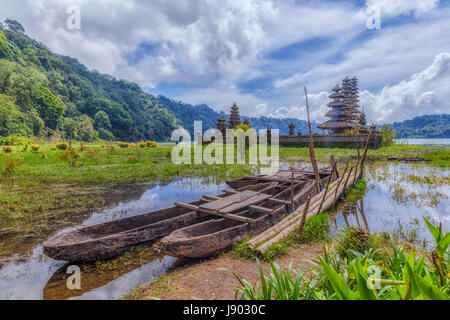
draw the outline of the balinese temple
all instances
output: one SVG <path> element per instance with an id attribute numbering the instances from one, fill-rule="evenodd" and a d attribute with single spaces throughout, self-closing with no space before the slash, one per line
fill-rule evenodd
<path id="1" fill-rule="evenodd" d="M 339 134 L 345 134 L 347 131 L 352 129 L 354 127 L 350 121 L 350 117 L 345 110 L 349 107 L 348 106 L 345 95 L 343 93 L 338 83 L 335 88 L 332 89 L 333 93 L 328 97 L 334 101 L 327 104 L 327 106 L 332 109 L 325 115 L 331 119 L 326 122 L 321 124 L 317 127 L 324 130 L 328 130 L 330 134 L 334 135 Z"/>
<path id="2" fill-rule="evenodd" d="M 358 79 L 355 77 L 351 79 L 347 77 L 342 80 L 342 88 L 340 88 L 338 84 L 333 90 L 333 94 L 329 97 L 334 100 L 327 105 L 332 109 L 325 115 L 331 118 L 330 120 L 318 126 L 324 130 L 328 130 L 330 135 L 343 134 L 352 134 L 366 131 L 365 125 L 361 123 L 362 114 L 359 110 L 359 96 Z"/>
<path id="3" fill-rule="evenodd" d="M 240 118 L 239 109 L 236 104 L 235 102 L 231 108 L 229 118 L 229 127 L 230 129 L 234 129 L 236 126 L 241 124 Z"/>

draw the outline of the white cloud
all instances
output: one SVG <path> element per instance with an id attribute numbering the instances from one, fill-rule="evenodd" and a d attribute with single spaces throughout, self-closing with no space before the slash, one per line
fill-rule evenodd
<path id="1" fill-rule="evenodd" d="M 266 53 L 296 42 L 303 41 L 319 36 L 343 36 L 359 25 L 360 31 L 364 29 L 363 19 L 356 15 L 359 10 L 349 5 L 336 5 L 330 2 L 297 5 L 294 1 L 252 0 L 246 1 L 234 0 L 218 1 L 210 0 L 198 0 L 183 2 L 176 0 L 154 1 L 133 0 L 127 1 L 89 0 L 72 0 L 69 5 L 80 5 L 82 30 L 74 32 L 66 28 L 68 2 L 57 0 L 3 0 L 0 18 L 12 17 L 23 23 L 29 34 L 44 43 L 57 53 L 74 56 L 91 68 L 135 81 L 144 86 L 154 86 L 161 82 L 173 81 L 207 85 L 224 77 L 231 80 L 241 79 L 255 73 L 252 64 Z M 136 64 L 129 64 L 124 56 L 132 56 L 141 42 L 155 45 L 155 51 L 143 56 Z"/>
<path id="2" fill-rule="evenodd" d="M 384 87 L 379 94 L 372 93 L 367 90 L 360 91 L 360 105 L 364 108 L 367 118 L 370 123 L 390 123 L 428 114 L 450 113 L 450 91 L 448 90 L 450 81 L 450 53 L 441 53 L 436 56 L 432 64 L 419 73 L 414 74 L 407 80 L 402 81 L 394 85 Z M 329 92 L 323 91 L 317 94 L 309 94 L 311 118 L 316 121 L 323 121 L 327 119 L 323 116 L 328 110 L 326 104 L 331 101 L 328 97 Z M 278 118 L 293 117 L 302 119 L 306 119 L 306 109 L 304 105 L 275 108 L 269 115 Z"/>
<path id="3" fill-rule="evenodd" d="M 432 64 L 424 70 L 411 76 L 408 80 L 402 81 L 396 85 L 391 86 L 387 86 L 378 94 L 373 94 L 366 90 L 361 92 L 361 103 L 366 109 L 369 118 L 378 123 L 383 122 L 392 122 L 412 118 L 417 116 L 435 113 L 450 113 L 450 108 L 449 104 L 450 98 L 449 86 L 450 80 L 450 53 L 443 53 L 436 56 Z"/>
<path id="4" fill-rule="evenodd" d="M 207 104 L 215 110 L 228 112 L 232 104 L 236 102 L 240 109 L 241 115 L 264 115 L 267 111 L 267 105 L 263 100 L 258 98 L 251 94 L 240 93 L 237 88 L 233 87 L 220 86 L 218 87 L 214 87 L 202 89 L 197 89 L 191 90 L 179 97 L 176 97 L 177 100 L 180 100 L 186 103 L 197 104 Z"/>

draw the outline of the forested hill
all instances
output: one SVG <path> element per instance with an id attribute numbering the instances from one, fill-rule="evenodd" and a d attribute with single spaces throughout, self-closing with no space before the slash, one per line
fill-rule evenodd
<path id="1" fill-rule="evenodd" d="M 143 139 L 163 139 L 169 137 L 172 130 L 177 127 L 176 117 L 165 108 L 159 107 L 156 98 L 145 93 L 136 84 L 121 80 L 89 70 L 75 59 L 56 55 L 43 45 L 25 35 L 22 26 L 14 21 L 6 21 L 5 26 L 0 28 L 0 136 L 17 133 L 25 135 L 48 136 L 59 134 L 88 141 L 94 140 L 99 136 L 104 139 L 138 140 Z"/>
<path id="2" fill-rule="evenodd" d="M 395 132 L 396 138 L 450 138 L 450 114 L 440 114 L 438 115 L 428 115 L 416 117 L 411 120 L 407 120 L 402 122 L 396 122 L 391 125 L 392 128 Z"/>
<path id="3" fill-rule="evenodd" d="M 193 106 L 172 100 L 161 96 L 157 97 L 146 93 L 136 84 L 123 80 L 118 80 L 111 76 L 89 70 L 75 59 L 55 54 L 42 44 L 28 37 L 19 22 L 7 19 L 4 24 L 0 24 L 0 136 L 7 136 L 13 134 L 48 137 L 53 136 L 88 141 L 93 141 L 99 139 L 134 141 L 143 139 L 160 140 L 168 140 L 173 130 L 181 125 L 193 133 L 193 120 L 203 120 L 203 130 L 214 127 L 219 116 L 227 117 L 224 113 L 218 113 L 206 105 Z M 296 131 L 306 132 L 305 122 L 294 119 L 276 119 L 264 118 L 249 118 L 252 127 L 256 129 L 263 128 L 279 128 L 282 134 L 288 133 L 288 125 L 292 120 L 296 125 Z"/>

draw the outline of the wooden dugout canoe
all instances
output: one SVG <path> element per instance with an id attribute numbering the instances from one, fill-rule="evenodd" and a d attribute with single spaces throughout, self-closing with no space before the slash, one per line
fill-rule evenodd
<path id="1" fill-rule="evenodd" d="M 167 235 L 176 230 L 194 224 L 209 220 L 214 219 L 214 216 L 201 214 L 191 209 L 177 206 L 173 206 L 168 208 L 134 216 L 124 218 L 108 222 L 85 227 L 66 232 L 53 237 L 43 243 L 43 250 L 46 255 L 57 260 L 63 260 L 76 262 L 102 260 L 116 256 L 124 252 L 132 246 L 149 243 Z M 237 190 L 242 191 L 248 190 L 258 192 L 264 192 L 270 194 L 274 194 L 278 191 L 277 187 L 279 183 L 269 182 L 251 185 Z M 189 204 L 196 206 L 207 204 L 208 200 L 202 199 Z M 216 197 L 226 197 L 232 195 L 235 191 L 229 191 Z"/>
<path id="2" fill-rule="evenodd" d="M 203 258 L 215 255 L 230 247 L 232 243 L 241 239 L 247 235 L 252 235 L 262 231 L 280 220 L 291 212 L 290 206 L 285 204 L 281 204 L 269 199 L 264 202 L 259 206 L 272 209 L 272 213 L 263 215 L 262 214 L 248 209 L 239 213 L 240 216 L 253 219 L 253 223 L 248 223 L 227 219 L 210 220 L 183 228 L 176 230 L 169 235 L 161 239 L 160 244 L 162 252 L 170 256 L 190 258 Z M 294 185 L 294 208 L 301 206 L 307 199 L 307 198 L 316 194 L 316 186 L 314 180 L 309 180 Z M 286 201 L 291 198 L 291 191 L 289 187 L 272 198 Z"/>
<path id="3" fill-rule="evenodd" d="M 281 183 L 291 183 L 292 178 L 290 170 L 281 170 L 273 174 L 267 175 L 261 175 L 245 177 L 241 179 L 226 181 L 227 185 L 235 189 L 241 188 L 259 183 L 273 181 Z M 294 182 L 297 183 L 314 179 L 314 173 L 308 171 L 302 170 L 294 170 Z M 319 176 L 322 184 L 326 182 L 330 173 L 330 169 L 326 169 L 319 172 Z"/>

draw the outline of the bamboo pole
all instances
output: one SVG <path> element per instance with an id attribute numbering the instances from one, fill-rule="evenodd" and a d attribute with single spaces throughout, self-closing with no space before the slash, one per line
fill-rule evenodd
<path id="1" fill-rule="evenodd" d="M 356 164 L 355 171 L 356 172 L 358 172 L 359 158 Z M 356 174 L 355 177 L 353 180 L 352 184 L 355 184 L 358 177 L 357 176 Z"/>
<path id="2" fill-rule="evenodd" d="M 298 227 L 299 232 L 301 233 L 305 222 L 306 220 L 306 216 L 308 212 L 309 203 L 310 201 L 310 196 L 306 201 L 304 209 L 301 215 L 300 221 L 291 225 L 283 230 L 276 236 L 262 244 L 262 245 L 258 247 L 258 251 L 263 252 L 265 252 L 270 246 L 279 241 L 282 239 L 286 238 L 294 229 Z"/>
<path id="3" fill-rule="evenodd" d="M 371 129 L 369 132 L 367 139 L 366 144 L 364 151 L 363 156 L 361 160 L 361 175 L 363 175 L 364 169 L 364 165 L 367 153 L 368 147 L 369 147 L 370 139 L 373 133 L 374 133 L 374 129 Z"/>
<path id="4" fill-rule="evenodd" d="M 349 174 L 347 177 L 346 181 L 344 185 L 344 190 L 346 189 L 350 176 L 353 170 L 353 166 L 352 168 L 351 166 Z M 356 172 L 355 170 L 355 174 L 356 176 Z"/>
<path id="5" fill-rule="evenodd" d="M 290 206 L 291 214 L 294 210 L 294 171 L 291 171 L 291 185 L 290 202 L 291 202 Z"/>
<path id="6" fill-rule="evenodd" d="M 300 221 L 299 232 L 300 234 L 303 231 L 304 225 L 306 221 L 306 216 L 309 208 L 309 204 L 311 199 L 309 196 L 305 204 L 305 208 L 304 208 L 302 216 Z"/>
<path id="7" fill-rule="evenodd" d="M 322 207 L 324 201 L 326 197 L 329 187 L 333 173 L 336 166 L 336 163 L 334 163 L 330 176 L 328 178 L 327 184 L 323 197 L 321 201 L 321 204 L 320 204 L 318 212 L 320 213 L 320 211 Z"/>
<path id="8" fill-rule="evenodd" d="M 314 144 L 312 134 L 310 118 L 309 107 L 307 92 L 307 91 L 306 87 L 304 87 L 306 103 L 307 115 L 308 121 L 308 125 L 310 142 L 310 146 L 309 146 L 311 162 L 313 167 L 315 177 L 319 190 L 320 191 L 321 191 L 320 178 L 318 169 L 315 157 L 314 146 Z"/>
<path id="9" fill-rule="evenodd" d="M 338 184 L 336 190 L 334 194 L 334 202 L 336 202 L 337 195 L 339 188 L 340 184 L 341 184 L 348 169 L 348 163 L 346 167 L 345 167 L 343 175 L 341 179 L 339 179 Z"/>

